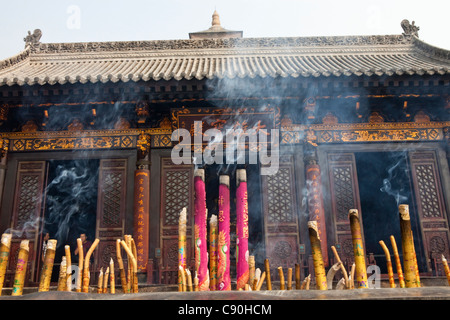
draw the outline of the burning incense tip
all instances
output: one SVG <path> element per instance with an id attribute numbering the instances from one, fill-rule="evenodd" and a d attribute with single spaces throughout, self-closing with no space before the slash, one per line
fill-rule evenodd
<path id="1" fill-rule="evenodd" d="M 13 234 L 5 233 L 4 233 L 1 238 L 1 243 L 9 248 L 11 243 L 12 235 Z"/>
<path id="2" fill-rule="evenodd" d="M 220 175 L 219 178 L 219 184 L 222 184 L 227 186 L 228 188 L 230 185 L 230 177 L 227 175 Z"/>
<path id="3" fill-rule="evenodd" d="M 403 205 L 399 205 L 399 211 L 401 219 L 406 220 L 410 220 L 409 207 L 408 205 L 402 204 Z"/>
<path id="4" fill-rule="evenodd" d="M 180 215 L 179 220 L 182 221 L 186 221 L 187 219 L 187 209 L 185 206 L 180 213 Z"/>
<path id="5" fill-rule="evenodd" d="M 48 249 L 52 250 L 56 250 L 56 248 L 57 240 L 53 239 L 49 239 L 51 240 L 48 240 L 47 245 L 47 251 Z"/>
<path id="6" fill-rule="evenodd" d="M 238 169 L 236 172 L 236 182 L 238 187 L 241 182 L 247 182 L 247 178 L 246 169 Z"/>
<path id="7" fill-rule="evenodd" d="M 187 269 L 184 271 L 186 272 L 187 284 L 187 290 L 190 292 L 194 291 L 193 290 L 192 280 L 192 276 L 190 271 L 191 270 Z"/>
<path id="8" fill-rule="evenodd" d="M 318 239 L 320 240 L 318 229 L 317 221 L 308 221 L 307 226 L 308 228 L 312 229 L 316 232 L 317 236 Z"/>
<path id="9" fill-rule="evenodd" d="M 350 209 L 349 212 L 349 217 L 354 216 L 358 218 L 359 220 L 359 213 L 357 209 Z"/>
<path id="10" fill-rule="evenodd" d="M 29 240 L 22 240 L 20 244 L 20 249 L 26 250 L 29 251 Z"/>
<path id="11" fill-rule="evenodd" d="M 197 169 L 195 170 L 194 171 L 194 177 L 200 177 L 204 183 L 205 179 L 205 170 L 203 169 Z"/>

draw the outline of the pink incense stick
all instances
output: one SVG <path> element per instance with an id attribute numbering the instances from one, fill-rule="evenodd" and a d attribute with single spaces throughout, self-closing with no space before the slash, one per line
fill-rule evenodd
<path id="1" fill-rule="evenodd" d="M 236 173 L 237 190 L 236 193 L 236 213 L 237 217 L 236 220 L 237 228 L 236 232 L 237 244 L 237 266 L 236 270 L 237 284 L 237 291 L 241 288 L 244 289 L 246 283 L 248 283 L 249 277 L 249 273 L 248 256 L 249 258 L 248 243 L 249 232 L 248 225 L 248 201 L 247 184 L 246 169 L 238 169 Z"/>
<path id="2" fill-rule="evenodd" d="M 194 173 L 194 178 L 195 200 L 194 206 L 195 212 L 194 224 L 195 247 L 195 270 L 198 276 L 198 285 L 199 291 L 209 291 L 208 259 L 207 236 L 207 217 L 206 202 L 205 179 L 205 173 L 204 169 L 197 169 Z"/>
<path id="3" fill-rule="evenodd" d="M 218 216 L 218 227 L 219 231 L 218 242 L 218 253 L 217 290 L 223 291 L 227 291 L 231 290 L 230 267 L 230 251 L 229 253 L 230 245 L 230 178 L 226 175 L 221 175 L 219 178 L 219 192 L 218 207 L 219 211 Z"/>

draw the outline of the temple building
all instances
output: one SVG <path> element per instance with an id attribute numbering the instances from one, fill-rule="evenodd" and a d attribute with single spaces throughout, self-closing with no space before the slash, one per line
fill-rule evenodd
<path id="1" fill-rule="evenodd" d="M 347 269 L 353 262 L 353 250 L 348 215 L 349 209 L 359 209 L 368 265 L 377 264 L 386 279 L 386 259 L 379 240 L 389 243 L 390 234 L 396 238 L 401 252 L 398 205 L 409 204 L 419 272 L 423 278 L 443 277 L 441 256 L 450 257 L 449 215 L 450 201 L 450 51 L 432 46 L 419 38 L 419 28 L 405 19 L 393 35 L 255 38 L 245 38 L 243 32 L 224 29 L 215 11 L 211 28 L 189 34 L 189 39 L 149 41 L 67 43 L 44 43 L 45 31 L 36 30 L 25 38 L 25 50 L 0 62 L 0 232 L 13 232 L 11 254 L 5 286 L 11 286 L 20 239 L 30 239 L 30 254 L 26 286 L 37 286 L 42 265 L 42 243 L 45 232 L 58 241 L 54 275 L 56 281 L 65 243 L 75 249 L 78 236 L 84 232 L 90 241 L 101 239 L 92 259 L 92 277 L 115 256 L 116 240 L 130 233 L 136 242 L 140 283 L 177 283 L 178 257 L 178 221 L 181 210 L 186 206 L 188 214 L 187 242 L 188 264 L 193 265 L 194 163 L 174 163 L 171 158 L 173 147 L 181 142 L 171 139 L 175 129 L 186 129 L 195 137 L 195 121 L 202 121 L 202 132 L 212 128 L 223 130 L 233 128 L 279 130 L 279 167 L 274 175 L 261 175 L 264 163 L 197 164 L 205 169 L 208 215 L 217 214 L 219 174 L 230 174 L 232 196 L 236 191 L 235 172 L 238 167 L 247 169 L 249 212 L 249 249 L 259 267 L 267 257 L 272 267 L 301 265 L 302 275 L 313 274 L 307 224 L 311 219 L 318 223 L 324 260 L 327 268 L 336 261 L 330 246 L 335 246 Z M 235 203 L 231 201 L 231 233 L 236 229 Z M 234 262 L 234 241 L 232 237 L 231 254 Z"/>

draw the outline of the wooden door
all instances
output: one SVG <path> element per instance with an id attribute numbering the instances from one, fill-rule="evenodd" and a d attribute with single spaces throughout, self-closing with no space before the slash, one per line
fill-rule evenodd
<path id="1" fill-rule="evenodd" d="M 160 245 L 159 278 L 161 283 L 172 284 L 177 283 L 178 265 L 178 230 L 179 214 L 185 206 L 187 209 L 187 220 L 186 247 L 188 267 L 193 256 L 192 234 L 193 214 L 193 173 L 194 167 L 191 165 L 177 165 L 173 164 L 170 157 L 163 158 L 161 160 L 160 227 Z"/>
<path id="2" fill-rule="evenodd" d="M 96 238 L 100 238 L 100 242 L 95 252 L 94 270 L 98 270 L 102 267 L 105 268 L 109 266 L 110 258 L 113 258 L 116 267 L 118 266 L 116 255 L 116 240 L 119 238 L 123 239 L 125 223 L 126 200 L 127 178 L 127 159 L 104 159 L 100 161 L 98 188 L 97 217 Z"/>
<path id="3" fill-rule="evenodd" d="M 46 172 L 46 161 L 20 161 L 18 164 L 12 214 L 11 228 L 14 234 L 11 245 L 8 273 L 13 273 L 16 267 L 19 248 L 21 240 L 28 239 L 30 251 L 29 250 L 28 269 L 27 274 L 29 274 L 31 282 L 37 282 L 37 276 L 38 262 L 37 255 L 42 251 L 38 249 L 39 241 L 39 229 L 43 212 L 44 187 Z"/>
<path id="4" fill-rule="evenodd" d="M 410 152 L 409 155 L 413 185 L 419 219 L 423 241 L 423 248 L 427 263 L 427 272 L 431 271 L 430 259 L 440 260 L 442 254 L 449 258 L 449 234 L 447 214 L 443 198 L 442 188 L 440 180 L 435 151 L 423 151 L 421 152 Z M 422 248 L 416 248 L 416 250 L 422 250 Z"/>
<path id="5" fill-rule="evenodd" d="M 299 254 L 299 230 L 298 225 L 297 202 L 296 196 L 297 195 L 293 155 L 280 158 L 279 171 L 273 175 L 261 176 L 262 181 L 265 243 L 266 255 L 270 262 L 271 266 L 275 268 L 279 266 L 286 268 L 293 268 L 295 263 L 299 263 L 300 259 Z M 271 272 L 276 278 L 278 273 Z"/>
<path id="6" fill-rule="evenodd" d="M 329 242 L 330 246 L 334 245 L 338 248 L 341 260 L 345 262 L 353 262 L 353 246 L 348 213 L 350 209 L 358 209 L 360 214 L 361 232 L 364 235 L 362 222 L 363 216 L 361 212 L 355 157 L 353 153 L 329 153 L 327 157 L 329 175 L 332 210 L 332 217 L 334 224 L 335 243 Z"/>

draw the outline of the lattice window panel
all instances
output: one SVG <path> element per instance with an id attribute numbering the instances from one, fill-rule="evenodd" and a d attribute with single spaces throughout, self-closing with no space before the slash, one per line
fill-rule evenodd
<path id="1" fill-rule="evenodd" d="M 416 165 L 416 174 L 420 199 L 421 204 L 423 213 L 423 217 L 430 218 L 437 217 L 441 217 L 441 215 L 438 196 L 438 192 L 436 188 L 436 184 L 433 167 L 432 165 L 420 164 L 422 165 Z"/>
<path id="2" fill-rule="evenodd" d="M 290 170 L 287 168 L 279 168 L 277 174 L 267 176 L 268 217 L 268 221 L 271 223 L 278 222 L 293 222 L 294 217 L 292 203 L 292 191 L 290 175 Z"/>
<path id="3" fill-rule="evenodd" d="M 121 172 L 108 172 L 105 177 L 104 182 L 103 191 L 104 189 L 104 197 L 103 220 L 103 225 L 106 227 L 114 227 L 121 224 L 121 220 L 120 212 L 121 206 L 121 194 L 122 190 L 123 176 Z"/>
<path id="4" fill-rule="evenodd" d="M 337 219 L 347 221 L 348 210 L 354 207 L 354 194 L 350 167 L 334 167 L 332 173 L 333 173 L 333 177 L 335 196 L 335 201 L 337 213 Z"/>
<path id="5" fill-rule="evenodd" d="M 40 181 L 39 176 L 35 175 L 23 175 L 20 184 L 21 187 L 19 192 L 18 205 L 18 211 L 16 228 L 20 228 L 24 227 L 26 223 L 30 221 L 36 212 L 36 203 L 39 197 L 39 189 Z"/>
<path id="6" fill-rule="evenodd" d="M 165 188 L 164 192 L 165 196 L 164 203 L 164 225 L 178 225 L 179 215 L 181 211 L 184 207 L 189 208 L 189 201 L 190 197 L 189 193 L 190 187 L 189 183 L 190 181 L 189 170 L 185 170 L 181 171 L 177 170 L 178 171 L 165 171 Z"/>

